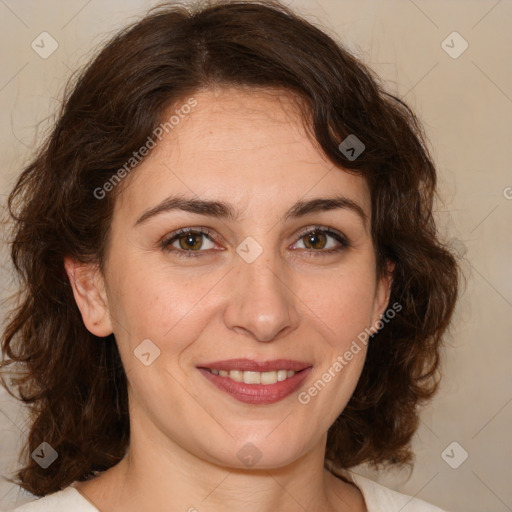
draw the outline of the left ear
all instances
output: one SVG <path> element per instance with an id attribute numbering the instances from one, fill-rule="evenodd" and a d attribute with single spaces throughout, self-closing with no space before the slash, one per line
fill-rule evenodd
<path id="1" fill-rule="evenodd" d="M 375 325 L 378 320 L 380 320 L 388 305 L 390 297 L 393 278 L 393 274 L 395 267 L 395 263 L 388 259 L 387 265 L 386 274 L 379 279 L 377 285 L 374 301 L 373 314 L 371 326 Z"/>

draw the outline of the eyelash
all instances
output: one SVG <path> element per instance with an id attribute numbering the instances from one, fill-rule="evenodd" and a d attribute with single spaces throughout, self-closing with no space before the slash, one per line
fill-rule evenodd
<path id="1" fill-rule="evenodd" d="M 191 233 L 197 235 L 205 235 L 210 241 L 215 242 L 215 237 L 211 231 L 206 228 L 183 228 L 173 232 L 161 242 L 162 250 L 176 254 L 179 257 L 189 258 L 198 257 L 202 257 L 208 250 L 188 251 L 171 247 L 171 244 L 178 239 L 181 235 Z M 326 256 L 331 254 L 340 252 L 346 249 L 351 245 L 347 238 L 342 234 L 329 228 L 325 228 L 321 226 L 313 226 L 307 228 L 299 233 L 297 240 L 304 238 L 308 234 L 315 232 L 328 235 L 335 239 L 340 245 L 337 247 L 326 250 L 302 249 L 310 256 L 316 257 L 316 253 L 320 256 Z"/>

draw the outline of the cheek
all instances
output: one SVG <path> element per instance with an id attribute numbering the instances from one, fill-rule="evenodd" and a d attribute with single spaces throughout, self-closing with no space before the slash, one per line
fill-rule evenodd
<path id="1" fill-rule="evenodd" d="M 195 278 L 180 276 L 176 273 L 165 278 L 166 270 L 154 267 L 141 269 L 133 273 L 134 279 L 126 280 L 121 274 L 116 280 L 117 293 L 113 309 L 119 324 L 115 334 L 127 377 L 136 393 L 145 396 L 144 401 L 150 401 L 155 397 L 171 396 L 182 388 L 172 377 L 181 371 L 183 356 L 199 337 L 211 320 L 211 309 L 207 308 L 208 294 L 214 283 Z M 122 274 L 127 276 L 131 267 L 126 264 Z M 146 359 L 147 367 L 142 356 L 149 353 Z"/>
<path id="2" fill-rule="evenodd" d="M 356 336 L 366 328 L 370 326 L 373 311 L 375 291 L 374 275 L 370 272 L 354 268 L 353 270 L 343 270 L 313 281 L 306 279 L 297 294 L 305 304 L 307 310 L 313 313 L 328 334 L 328 337 L 342 344 Z"/>
<path id="3" fill-rule="evenodd" d="M 214 278 L 212 274 L 199 276 L 197 272 L 171 269 L 167 266 L 151 265 L 143 265 L 134 259 L 133 261 L 125 260 L 123 264 L 123 270 L 113 277 L 114 299 L 111 303 L 111 309 L 120 326 L 117 333 L 124 339 L 129 337 L 129 345 L 133 348 L 144 339 L 149 338 L 163 350 L 170 350 L 172 340 L 172 351 L 176 352 L 188 344 L 203 328 L 208 316 L 206 305 L 219 277 Z"/>

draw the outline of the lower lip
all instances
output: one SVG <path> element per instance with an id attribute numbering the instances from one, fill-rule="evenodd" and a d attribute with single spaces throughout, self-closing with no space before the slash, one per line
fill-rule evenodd
<path id="1" fill-rule="evenodd" d="M 253 404 L 271 404 L 279 401 L 285 398 L 297 390 L 309 374 L 312 368 L 312 366 L 296 373 L 293 377 L 288 378 L 282 381 L 267 385 L 255 384 L 247 384 L 243 382 L 238 382 L 233 380 L 228 377 L 223 377 L 214 374 L 203 368 L 198 368 L 201 373 L 211 382 L 217 387 L 241 402 Z"/>

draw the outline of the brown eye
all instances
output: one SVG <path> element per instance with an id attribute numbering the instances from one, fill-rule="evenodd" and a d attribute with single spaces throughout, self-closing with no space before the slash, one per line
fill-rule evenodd
<path id="1" fill-rule="evenodd" d="M 305 249 L 306 253 L 317 253 L 320 255 L 324 255 L 338 252 L 350 246 L 348 239 L 343 235 L 330 229 L 322 228 L 318 227 L 318 228 L 309 229 L 309 231 L 302 232 L 299 236 L 298 244 L 302 243 L 303 247 L 298 246 L 294 248 Z"/>
<path id="2" fill-rule="evenodd" d="M 179 235 L 177 238 L 180 248 L 184 250 L 200 249 L 203 243 L 202 234 L 198 235 L 191 232 L 190 233 Z"/>
<path id="3" fill-rule="evenodd" d="M 327 241 L 327 237 L 325 233 L 318 231 L 311 231 L 311 232 L 302 237 L 305 241 L 306 248 L 320 249 L 324 249 Z"/>
<path id="4" fill-rule="evenodd" d="M 215 245 L 210 235 L 205 231 L 185 228 L 170 234 L 166 239 L 162 241 L 162 249 L 180 256 L 190 256 L 201 255 L 206 252 L 207 249 L 212 249 Z"/>

